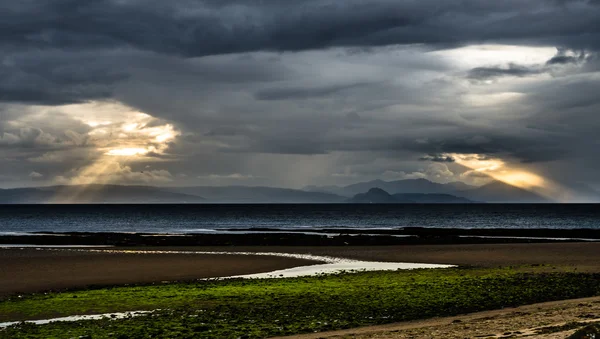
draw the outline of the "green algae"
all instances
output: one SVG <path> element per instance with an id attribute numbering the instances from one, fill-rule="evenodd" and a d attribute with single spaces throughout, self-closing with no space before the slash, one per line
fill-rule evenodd
<path id="1" fill-rule="evenodd" d="M 150 315 L 117 320 L 92 320 L 42 325 L 22 324 L 0 331 L 0 338 L 67 338 L 83 336 L 94 338 L 255 338 L 338 329 L 458 314 L 548 301 L 600 295 L 600 274 L 565 272 L 524 272 L 513 269 L 474 269 L 456 268 L 448 269 L 357 273 L 286 279 L 254 280 L 227 280 L 114 287 L 14 297 L 0 302 L 0 320 L 7 321 L 50 318 L 78 314 L 161 309 Z"/>

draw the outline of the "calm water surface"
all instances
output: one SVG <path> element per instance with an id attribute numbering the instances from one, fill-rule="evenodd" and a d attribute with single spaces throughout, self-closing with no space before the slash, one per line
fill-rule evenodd
<path id="1" fill-rule="evenodd" d="M 427 205 L 410 204 L 404 205 L 302 204 L 265 204 L 249 205 L 219 204 L 183 205 L 0 205 L 0 233 L 47 232 L 133 232 L 156 233 L 190 233 L 213 232 L 230 228 L 268 227 L 281 229 L 292 228 L 349 228 L 394 228 L 414 226 L 430 227 L 485 228 L 551 228 L 562 229 L 585 228 L 600 228 L 600 205 L 586 204 L 579 205 L 573 204 L 556 205 L 552 204 L 528 205 L 523 204 Z"/>

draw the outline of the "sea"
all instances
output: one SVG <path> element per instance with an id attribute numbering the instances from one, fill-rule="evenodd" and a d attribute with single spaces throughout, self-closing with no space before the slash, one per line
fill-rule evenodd
<path id="1" fill-rule="evenodd" d="M 112 232 L 170 234 L 221 233 L 244 229 L 266 228 L 283 231 L 292 229 L 309 231 L 327 228 L 382 229 L 395 229 L 405 227 L 466 228 L 577 229 L 581 228 L 600 229 L 600 205 L 588 204 L 418 204 L 202 204 L 159 204 L 137 205 L 130 204 L 70 205 L 0 205 L 0 235 L 30 234 L 34 232 Z"/>

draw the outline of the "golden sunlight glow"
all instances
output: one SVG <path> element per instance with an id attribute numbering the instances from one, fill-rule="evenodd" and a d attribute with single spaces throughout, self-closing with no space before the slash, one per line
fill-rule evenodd
<path id="1" fill-rule="evenodd" d="M 129 123 L 127 124 L 123 124 L 122 127 L 123 131 L 128 132 L 134 131 L 137 127 L 138 129 L 138 123 Z"/>
<path id="2" fill-rule="evenodd" d="M 109 121 L 104 121 L 100 122 L 96 121 L 86 121 L 85 123 L 91 127 L 95 127 L 109 125 L 112 123 Z"/>
<path id="3" fill-rule="evenodd" d="M 546 184 L 545 180 L 541 177 L 535 174 L 526 172 L 512 171 L 508 171 L 505 173 L 501 173 L 495 176 L 497 179 L 512 185 L 523 188 L 538 187 L 544 188 Z"/>
<path id="4" fill-rule="evenodd" d="M 166 133 L 159 135 L 155 137 L 156 142 L 163 143 L 161 142 L 165 142 L 174 138 L 174 136 L 170 133 Z"/>
<path id="5" fill-rule="evenodd" d="M 452 154 L 444 154 L 453 158 L 456 163 L 470 169 L 464 175 L 483 175 L 491 179 L 500 181 L 510 185 L 530 191 L 555 201 L 569 202 L 575 197 L 573 191 L 566 187 L 532 172 L 519 168 L 513 168 L 503 160 L 477 154 L 464 154 L 450 153 Z"/>
<path id="6" fill-rule="evenodd" d="M 55 179 L 58 184 L 79 185 L 118 183 L 123 181 L 148 180 L 165 180 L 166 176 L 160 171 L 150 174 L 146 171 L 133 171 L 131 164 L 142 161 L 147 162 L 162 161 L 154 155 L 165 154 L 171 143 L 181 134 L 174 126 L 154 117 L 117 102 L 92 102 L 92 103 L 68 105 L 61 108 L 70 115 L 91 127 L 87 134 L 89 146 L 94 146 L 97 155 L 88 165 L 71 171 L 64 176 L 60 176 Z M 76 202 L 81 195 L 89 193 L 83 185 L 80 192 L 72 188 L 63 190 L 52 200 L 56 202 Z"/>
<path id="7" fill-rule="evenodd" d="M 175 139 L 179 134 L 172 125 L 168 124 L 159 126 L 147 127 L 147 121 L 142 122 L 122 124 L 121 128 L 122 132 L 117 135 L 117 139 L 124 139 L 115 147 L 108 147 L 104 154 L 110 156 L 115 156 L 138 157 L 153 153 L 162 154 L 168 147 L 168 143 Z M 91 134 L 89 135 L 98 135 L 97 133 Z"/>
<path id="8" fill-rule="evenodd" d="M 546 185 L 546 181 L 539 175 L 519 169 L 512 169 L 502 160 L 479 155 L 477 154 L 458 154 L 455 153 L 446 155 L 453 158 L 457 164 L 461 165 L 470 169 L 474 172 L 484 174 L 490 178 L 504 182 L 510 185 L 526 189 L 539 188 L 544 188 Z"/>
<path id="9" fill-rule="evenodd" d="M 130 157 L 140 155 L 144 155 L 150 152 L 148 151 L 150 150 L 143 148 L 121 148 L 117 149 L 114 149 L 110 150 L 104 154 L 111 156 L 128 156 Z"/>

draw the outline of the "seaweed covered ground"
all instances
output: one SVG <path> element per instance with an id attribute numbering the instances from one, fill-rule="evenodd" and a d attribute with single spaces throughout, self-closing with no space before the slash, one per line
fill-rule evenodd
<path id="1" fill-rule="evenodd" d="M 108 319 L 58 323 L 43 325 L 19 324 L 0 331 L 0 338 L 258 338 L 273 336 L 331 330 L 466 313 L 541 302 L 600 295 L 600 274 L 557 271 L 533 268 L 524 269 L 504 268 L 488 269 L 457 268 L 450 269 L 355 273 L 287 279 L 259 280 L 225 280 L 115 287 L 55 293 L 13 296 L 0 302 L 0 321 L 50 318 L 78 314 L 87 314 L 134 310 L 158 310 L 149 315 L 113 320 Z"/>
<path id="2" fill-rule="evenodd" d="M 521 306 L 446 317 L 437 317 L 428 319 L 354 328 L 342 330 L 286 336 L 287 339 L 406 339 L 429 338 L 460 339 L 471 338 L 521 338 L 525 337 L 529 339 L 565 339 L 589 326 L 593 330 L 595 325 L 600 325 L 600 297 L 582 298 L 539 303 Z"/>

